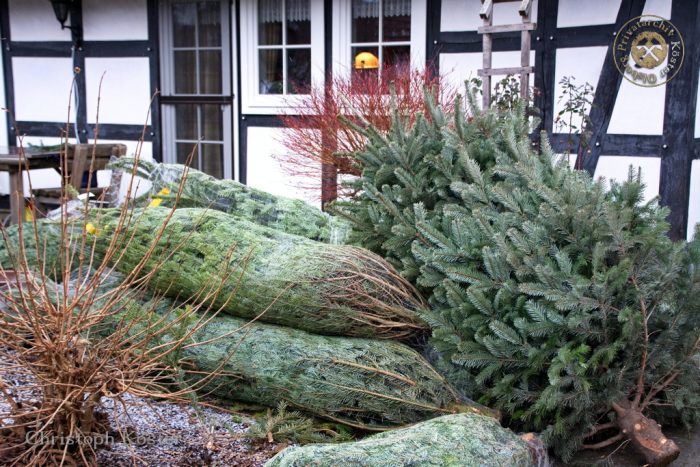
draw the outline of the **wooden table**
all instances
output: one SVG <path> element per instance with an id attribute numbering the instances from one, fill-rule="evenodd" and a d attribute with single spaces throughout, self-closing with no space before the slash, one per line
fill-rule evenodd
<path id="1" fill-rule="evenodd" d="M 0 171 L 5 171 L 9 172 L 10 184 L 10 206 L 11 214 L 10 223 L 17 223 L 23 221 L 25 203 L 24 200 L 23 179 L 22 172 L 29 169 L 34 169 L 49 168 L 60 169 L 60 154 L 59 150 L 48 151 L 37 149 L 26 148 L 22 149 L 15 147 L 0 147 Z"/>

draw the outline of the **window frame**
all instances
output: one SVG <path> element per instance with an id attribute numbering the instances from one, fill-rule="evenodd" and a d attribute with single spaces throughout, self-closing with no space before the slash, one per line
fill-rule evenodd
<path id="1" fill-rule="evenodd" d="M 232 21 L 234 15 L 229 0 L 211 0 L 220 4 L 221 32 L 221 75 L 222 83 L 221 92 L 216 94 L 204 93 L 187 94 L 175 92 L 174 53 L 173 46 L 173 26 L 171 5 L 177 3 L 188 3 L 207 0 L 168 0 L 160 3 L 159 14 L 159 30 L 161 91 L 160 104 L 162 128 L 162 158 L 164 163 L 177 163 L 177 143 L 190 142 L 190 140 L 176 139 L 176 107 L 180 104 L 206 105 L 217 104 L 221 106 L 223 131 L 221 142 L 223 154 L 223 177 L 229 179 L 234 177 L 237 171 L 237 149 L 233 142 L 237 135 L 232 122 L 237 112 L 232 88 L 236 83 L 235 69 L 232 63 L 231 50 L 234 50 L 235 25 Z M 200 166 L 202 154 L 199 148 L 197 166 Z M 201 143 L 207 144 L 202 135 Z M 192 141 L 192 145 L 200 143 Z M 203 47 L 208 50 L 213 47 Z"/>
<path id="2" fill-rule="evenodd" d="M 259 89 L 259 81 L 260 77 L 258 47 L 258 0 L 242 1 L 240 5 L 241 41 L 240 56 L 241 70 L 246 70 L 241 76 L 241 95 L 242 113 L 247 114 L 285 114 L 293 112 L 293 107 L 302 106 L 308 99 L 308 94 L 260 94 Z M 310 4 L 311 26 L 311 89 L 322 87 L 325 81 L 324 60 L 325 47 L 324 40 L 324 0 L 309 0 Z M 278 48 L 287 50 L 299 47 L 283 44 Z M 286 89 L 288 83 L 284 82 L 282 89 Z"/>
<path id="3" fill-rule="evenodd" d="M 350 79 L 354 58 L 352 54 L 352 0 L 341 0 L 334 3 L 337 8 L 332 20 L 333 35 L 333 75 L 342 79 Z M 399 45 L 409 43 L 410 47 L 411 67 L 421 70 L 425 68 L 426 46 L 426 29 L 427 7 L 426 0 L 411 0 L 411 36 L 410 41 L 392 42 L 384 42 L 380 36 L 377 43 L 380 48 L 384 45 L 390 45 L 395 44 Z"/>
<path id="4" fill-rule="evenodd" d="M 226 96 L 231 95 L 231 55 L 230 42 L 231 32 L 229 26 L 229 2 L 225 0 L 210 0 L 214 2 L 219 1 L 221 9 L 220 13 L 222 21 L 221 28 L 221 62 L 222 84 L 221 93 L 175 93 L 175 76 L 172 71 L 174 66 L 174 51 L 171 45 L 173 41 L 173 26 L 172 15 L 170 5 L 177 3 L 191 3 L 195 1 L 210 1 L 208 0 L 168 0 L 161 3 L 160 14 L 160 51 L 160 65 L 162 92 L 163 96 L 186 96 L 190 97 L 213 96 Z M 203 47 L 203 49 L 211 49 L 215 47 Z M 195 50 L 200 50 L 199 46 Z"/>

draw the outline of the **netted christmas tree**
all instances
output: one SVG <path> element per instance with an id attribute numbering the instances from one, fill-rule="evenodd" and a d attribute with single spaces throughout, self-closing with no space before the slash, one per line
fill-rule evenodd
<path id="1" fill-rule="evenodd" d="M 665 465 L 678 455 L 677 445 L 663 435 L 656 422 L 694 424 L 700 412 L 698 347 L 700 343 L 700 242 L 672 243 L 667 236 L 666 209 L 643 201 L 643 186 L 637 173 L 609 189 L 583 172 L 573 171 L 555 156 L 543 137 L 542 151 L 535 151 L 528 135 L 529 125 L 522 106 L 509 114 L 473 111 L 470 119 L 460 111 L 448 116 L 433 105 L 428 116 L 410 127 L 397 118 L 387 138 L 367 130 L 370 143 L 359 157 L 366 166 L 360 182 L 365 193 L 354 203 L 337 207 L 356 223 L 354 238 L 386 256 L 429 294 L 433 311 L 426 316 L 433 330 L 432 343 L 465 379 L 470 379 L 480 401 L 502 410 L 512 428 L 541 431 L 544 441 L 566 461 L 578 448 L 600 448 L 627 439 L 654 465 Z"/>

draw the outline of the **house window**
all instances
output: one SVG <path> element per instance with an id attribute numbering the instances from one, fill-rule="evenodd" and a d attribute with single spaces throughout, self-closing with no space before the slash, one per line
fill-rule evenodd
<path id="1" fill-rule="evenodd" d="M 229 1 L 202 0 L 192 1 L 171 0 L 162 4 L 161 15 L 161 32 L 163 89 L 161 98 L 163 121 L 163 135 L 164 161 L 169 162 L 185 163 L 193 151 L 192 167 L 196 168 L 219 178 L 232 178 L 232 133 L 231 116 L 233 99 L 230 82 L 231 78 L 229 51 Z"/>
<path id="2" fill-rule="evenodd" d="M 343 0 L 338 3 L 338 14 L 333 18 L 334 41 L 334 74 L 338 76 L 377 76 L 386 71 L 397 72 L 410 67 L 421 68 L 425 66 L 426 0 Z"/>
<path id="3" fill-rule="evenodd" d="M 411 0 L 352 0 L 351 37 L 351 55 L 354 59 L 351 64 L 353 77 L 363 75 L 378 75 L 381 71 L 389 69 L 393 72 L 406 68 L 410 68 L 411 60 L 410 42 L 411 38 Z"/>
<path id="4" fill-rule="evenodd" d="M 291 103 L 309 93 L 312 86 L 323 83 L 323 0 L 251 0 L 241 4 L 241 51 L 242 69 L 250 71 L 242 75 L 243 105 L 244 113 L 279 113 Z"/>
<path id="5" fill-rule="evenodd" d="M 309 0 L 260 0 L 258 4 L 258 42 L 259 90 L 260 94 L 308 94 L 311 86 L 311 21 Z"/>

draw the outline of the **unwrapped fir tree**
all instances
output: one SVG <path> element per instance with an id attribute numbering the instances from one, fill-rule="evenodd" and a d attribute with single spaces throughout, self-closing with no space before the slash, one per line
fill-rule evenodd
<path id="1" fill-rule="evenodd" d="M 571 170 L 565 162 L 559 162 L 545 142 L 541 154 L 533 150 L 524 111 L 498 115 L 488 112 L 468 120 L 458 112 L 451 118 L 434 107 L 427 121 L 409 127 L 396 118 L 388 138 L 367 131 L 370 143 L 359 157 L 366 165 L 360 182 L 365 194 L 352 205 L 338 208 L 355 222 L 355 237 L 402 267 L 402 272 L 428 292 L 433 310 L 426 318 L 433 328 L 433 345 L 471 381 L 480 401 L 502 410 L 514 428 L 541 431 L 544 440 L 566 461 L 579 448 L 601 448 L 627 438 L 654 465 L 665 465 L 679 455 L 677 445 L 663 435 L 657 422 L 694 424 L 700 413 L 698 350 L 700 343 L 700 243 L 672 243 L 667 236 L 666 209 L 642 201 L 643 186 L 635 175 L 608 190 L 585 173 Z"/>

